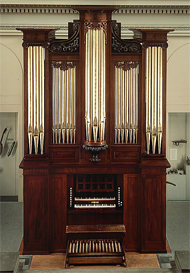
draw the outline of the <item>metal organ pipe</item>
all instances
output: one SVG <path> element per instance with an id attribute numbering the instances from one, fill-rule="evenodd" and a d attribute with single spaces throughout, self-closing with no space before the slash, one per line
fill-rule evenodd
<path id="1" fill-rule="evenodd" d="M 138 141 L 137 134 L 138 136 L 138 84 L 139 66 L 137 62 L 118 62 L 115 66 L 115 143 L 137 143 Z"/>
<path id="2" fill-rule="evenodd" d="M 44 142 L 44 71 L 45 53 L 45 49 L 41 46 L 29 46 L 28 49 L 28 136 L 29 150 L 29 154 L 33 153 L 38 154 L 38 153 L 43 154 Z"/>
<path id="3" fill-rule="evenodd" d="M 89 28 L 86 33 L 86 43 L 85 76 L 85 111 L 86 133 L 86 141 L 95 143 L 100 141 L 101 142 L 105 140 L 105 120 L 106 116 L 105 111 L 105 34 L 103 30 L 98 28 L 95 29 Z"/>
<path id="4" fill-rule="evenodd" d="M 163 93 L 162 70 L 162 50 L 164 50 L 160 47 L 148 47 L 146 50 L 146 145 L 147 153 L 148 155 L 151 151 L 154 155 L 156 153 L 161 154 L 162 136 L 162 99 Z"/>
<path id="5" fill-rule="evenodd" d="M 52 123 L 53 136 L 53 140 L 52 140 L 54 144 L 69 143 L 71 144 L 76 142 L 76 83 L 76 65 L 71 62 L 54 62 L 53 60 L 52 64 L 53 68 L 52 69 L 53 75 L 52 80 L 53 78 L 52 87 L 52 117 L 53 125 Z"/>

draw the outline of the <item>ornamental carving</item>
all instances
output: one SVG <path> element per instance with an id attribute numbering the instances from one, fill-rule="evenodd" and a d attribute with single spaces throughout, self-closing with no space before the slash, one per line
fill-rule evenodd
<path id="1" fill-rule="evenodd" d="M 52 67 L 57 68 L 59 68 L 64 71 L 69 69 L 70 68 L 74 68 L 76 65 L 77 64 L 73 62 L 59 61 L 52 61 Z"/>
<path id="2" fill-rule="evenodd" d="M 79 28 L 77 24 L 74 24 L 73 27 L 75 31 L 74 33 L 69 39 L 65 40 L 58 40 L 51 42 L 49 49 L 50 52 L 55 53 L 75 52 L 79 52 Z"/>
<path id="3" fill-rule="evenodd" d="M 112 26 L 112 52 L 115 53 L 141 53 L 142 49 L 141 48 L 141 44 L 137 42 L 133 42 L 128 39 L 121 39 L 118 35 L 119 31 L 119 27 L 118 24 L 116 24 Z"/>
<path id="4" fill-rule="evenodd" d="M 147 49 L 145 48 L 152 47 L 162 47 L 160 48 L 165 49 L 169 46 L 168 45 L 167 43 L 158 43 L 160 42 L 156 43 L 149 43 L 145 42 L 142 44 L 142 48 Z"/>
<path id="5" fill-rule="evenodd" d="M 84 43 L 86 40 L 86 34 L 89 29 L 96 29 L 94 30 L 98 29 L 98 30 L 102 29 L 104 31 L 105 35 L 105 41 L 107 44 L 107 22 L 85 22 L 84 25 Z"/>
<path id="6" fill-rule="evenodd" d="M 30 47 L 31 46 L 40 46 L 44 48 L 48 48 L 50 44 L 48 41 L 44 42 L 45 43 L 37 42 L 25 42 L 25 40 L 22 44 L 23 47 L 26 48 Z"/>
<path id="7" fill-rule="evenodd" d="M 132 68 L 137 68 L 139 64 L 137 61 L 132 61 L 126 62 L 128 61 L 124 61 L 120 62 L 116 62 L 115 64 L 116 68 L 121 68 L 125 71 L 132 69 L 130 68 L 134 69 Z"/>

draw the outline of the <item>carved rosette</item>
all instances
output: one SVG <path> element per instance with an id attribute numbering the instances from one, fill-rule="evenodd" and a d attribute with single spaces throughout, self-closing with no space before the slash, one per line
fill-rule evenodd
<path id="1" fill-rule="evenodd" d="M 64 71 L 69 69 L 70 68 L 74 68 L 76 65 L 76 63 L 74 62 L 58 61 L 52 61 L 52 67 L 57 68 L 59 68 Z"/>
<path id="2" fill-rule="evenodd" d="M 132 61 L 126 62 L 128 61 L 124 61 L 120 62 L 116 62 L 115 64 L 116 68 L 121 68 L 125 71 L 130 70 L 132 68 L 137 68 L 139 64 L 137 61 Z"/>
<path id="3" fill-rule="evenodd" d="M 104 31 L 105 35 L 105 41 L 107 44 L 107 22 L 85 22 L 84 25 L 84 44 L 86 41 L 86 34 L 89 29 L 102 29 Z"/>
<path id="4" fill-rule="evenodd" d="M 73 28 L 75 31 L 74 33 L 69 39 L 65 40 L 54 40 L 54 41 L 50 43 L 49 51 L 53 53 L 57 53 L 74 52 L 79 52 L 79 28 L 78 24 L 74 24 L 73 27 Z"/>

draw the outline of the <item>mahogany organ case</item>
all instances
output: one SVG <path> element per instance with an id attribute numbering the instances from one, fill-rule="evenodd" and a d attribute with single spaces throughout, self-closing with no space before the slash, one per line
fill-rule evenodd
<path id="1" fill-rule="evenodd" d="M 24 182 L 24 254 L 45 254 L 53 252 L 65 252 L 67 243 L 66 230 L 80 229 L 95 226 L 120 227 L 125 230 L 124 246 L 126 251 L 153 252 L 166 252 L 166 169 L 169 165 L 166 156 L 166 66 L 167 34 L 170 30 L 162 29 L 134 29 L 134 39 L 121 39 L 121 24 L 111 19 L 115 7 L 105 6 L 78 6 L 74 9 L 79 10 L 80 18 L 68 24 L 68 40 L 55 39 L 55 29 L 23 28 L 24 71 L 24 157 L 20 165 L 23 170 Z"/>

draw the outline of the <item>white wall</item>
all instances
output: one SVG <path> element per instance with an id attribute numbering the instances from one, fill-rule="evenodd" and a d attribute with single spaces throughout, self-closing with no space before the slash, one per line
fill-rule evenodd
<path id="1" fill-rule="evenodd" d="M 168 49 L 167 72 L 168 76 L 167 77 L 167 110 L 170 114 L 170 112 L 190 112 L 190 54 L 190 34 L 184 37 L 183 34 L 178 34 L 177 38 L 172 32 L 168 40 L 169 45 Z"/>
<path id="2" fill-rule="evenodd" d="M 3 167 L 6 168 L 5 173 L 10 169 L 14 170 L 16 166 L 17 169 L 16 176 L 17 185 L 15 187 L 15 181 L 12 182 L 12 187 L 17 190 L 13 191 L 10 189 L 10 185 L 6 188 L 3 187 L 1 194 L 6 196 L 19 195 L 19 201 L 23 200 L 23 196 L 22 170 L 19 169 L 19 165 L 22 159 L 23 155 L 23 61 L 22 40 L 22 36 L 8 35 L 0 35 L 0 71 L 1 69 L 0 78 L 0 113 L 17 113 L 18 118 L 17 127 L 16 129 L 18 133 L 17 137 L 18 145 L 17 147 L 18 151 L 18 155 L 15 162 L 11 164 Z M 3 132 L 1 130 L 0 134 Z M 10 182 L 9 180 L 7 186 Z"/>

